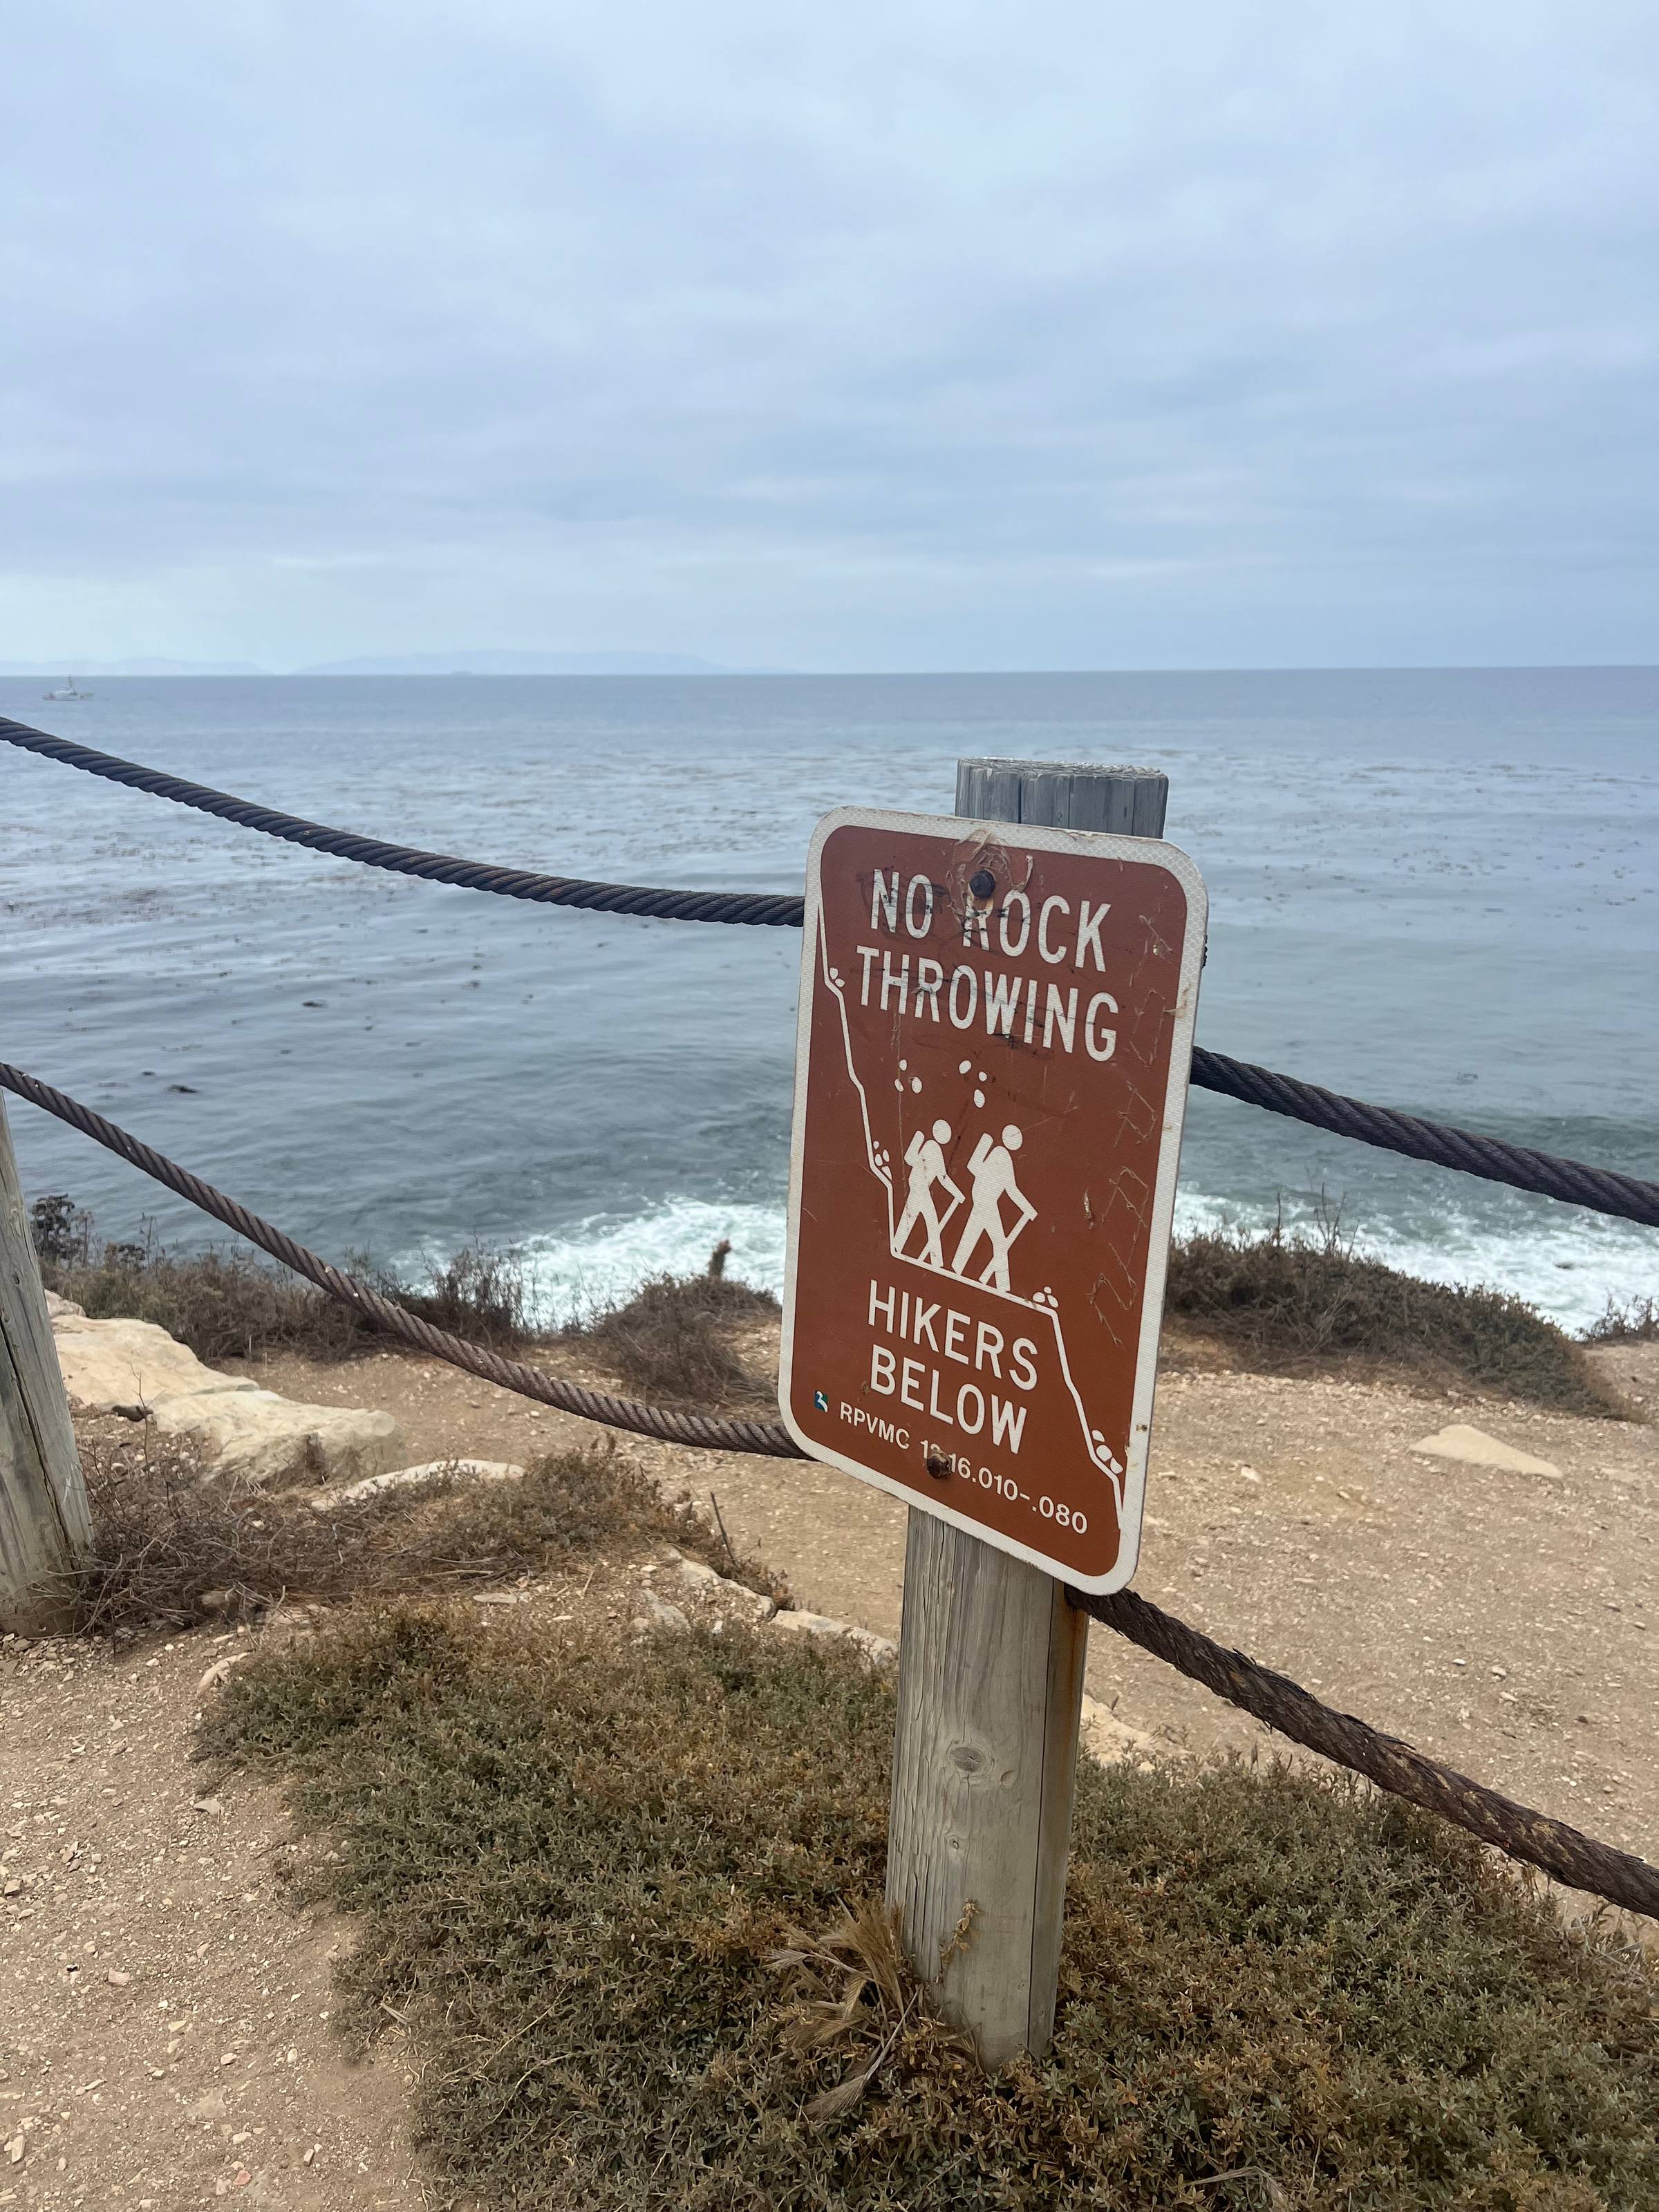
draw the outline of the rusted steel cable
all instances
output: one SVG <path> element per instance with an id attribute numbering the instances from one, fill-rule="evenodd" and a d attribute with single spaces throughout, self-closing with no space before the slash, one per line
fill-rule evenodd
<path id="1" fill-rule="evenodd" d="M 1377 1147 L 1649 1226 L 1659 1226 L 1659 1185 L 1364 1102 L 1260 1066 L 1200 1049 L 1194 1053 L 1191 1079 L 1194 1085 Z"/>
<path id="2" fill-rule="evenodd" d="M 590 1420 L 683 1445 L 781 1457 L 804 1456 L 779 1422 L 735 1420 L 648 1405 L 591 1389 L 470 1343 L 412 1315 L 402 1305 L 335 1267 L 247 1208 L 87 1106 L 8 1064 L 0 1063 L 0 1085 L 88 1136 L 260 1248 L 329 1295 L 358 1310 L 386 1334 L 502 1387 Z"/>
<path id="3" fill-rule="evenodd" d="M 805 902 L 790 895 L 681 891 L 561 878 L 461 860 L 333 830 L 90 749 L 0 716 L 0 740 L 95 775 L 163 798 L 311 849 L 420 878 L 538 902 L 654 918 L 775 927 L 800 927 Z M 1659 1185 L 1375 1105 L 1261 1066 L 1200 1049 L 1193 1054 L 1192 1084 L 1373 1146 L 1650 1226 L 1659 1226 Z"/>
<path id="4" fill-rule="evenodd" d="M 1325 1705 L 1286 1678 L 1210 1639 L 1128 1591 L 1103 1598 L 1067 1588 L 1067 1601 L 1205 1686 L 1305 1746 L 1564 1881 L 1629 1909 L 1659 1918 L 1659 1870 L 1431 1760 L 1414 1748 Z M 732 1420 L 654 1407 L 585 1389 L 484 1350 L 432 1326 L 329 1263 L 94 1110 L 10 1065 L 0 1062 L 0 1087 L 56 1115 L 252 1242 L 328 1294 L 366 1314 L 390 1335 L 484 1379 L 582 1418 L 677 1443 L 776 1457 L 805 1457 L 781 1424 Z"/>
<path id="5" fill-rule="evenodd" d="M 326 827 L 51 735 L 0 716 L 0 740 L 100 777 L 194 809 L 307 848 L 421 879 L 546 904 L 662 919 L 771 927 L 800 927 L 805 902 L 797 896 L 671 890 L 567 878 L 428 852 Z"/>
<path id="6" fill-rule="evenodd" d="M 1637 1912 L 1659 1919 L 1659 1867 L 1586 1836 L 1564 1822 L 1511 1801 L 1396 1739 L 1321 1702 L 1286 1677 L 1214 1642 L 1129 1590 L 1103 1597 L 1067 1589 L 1068 1602 L 1291 1739 L 1562 1881 Z"/>

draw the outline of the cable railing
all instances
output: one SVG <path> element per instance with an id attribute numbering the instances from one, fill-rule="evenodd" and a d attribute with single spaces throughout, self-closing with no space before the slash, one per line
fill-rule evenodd
<path id="1" fill-rule="evenodd" d="M 1285 1736 L 1402 1798 L 1439 1814 L 1516 1860 L 1617 1905 L 1659 1919 L 1659 1869 L 1539 1811 L 1520 1804 L 1319 1699 L 1285 1676 L 1220 1644 L 1129 1590 L 1103 1596 L 1067 1589 L 1070 1603 Z M 443 1331 L 331 1263 L 129 1131 L 23 1069 L 0 1062 L 0 1086 L 62 1121 L 163 1185 L 411 1349 L 579 1418 L 685 1448 L 789 1458 L 806 1456 L 781 1424 L 652 1405 L 599 1392 Z M 313 849 L 428 880 L 547 903 L 653 918 L 798 927 L 803 902 L 782 895 L 679 891 L 559 878 L 488 866 L 331 830 L 0 719 L 0 739 L 51 759 Z M 1224 1055 L 1200 1051 L 1194 1054 L 1193 1083 L 1332 1133 L 1644 1225 L 1659 1226 L 1659 1185 L 1368 1103 Z"/>
<path id="2" fill-rule="evenodd" d="M 1517 1803 L 1355 1717 L 1327 1705 L 1287 1678 L 1218 1643 L 1130 1591 L 1103 1597 L 1068 1589 L 1069 1602 L 1280 1733 L 1408 1801 L 1440 1814 L 1518 1860 L 1626 1909 L 1659 1918 L 1659 1869 L 1542 1813 Z M 334 1298 L 358 1310 L 389 1337 L 507 1389 L 584 1419 L 680 1446 L 786 1458 L 806 1457 L 781 1425 L 653 1406 L 601 1393 L 461 1339 L 410 1313 L 403 1305 L 334 1267 L 237 1201 L 86 1105 L 13 1066 L 0 1062 L 0 1086 L 75 1127 L 252 1243 Z"/>

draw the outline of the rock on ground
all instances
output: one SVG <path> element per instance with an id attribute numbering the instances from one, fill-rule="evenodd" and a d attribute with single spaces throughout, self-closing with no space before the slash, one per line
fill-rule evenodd
<path id="1" fill-rule="evenodd" d="M 714 1600 L 723 1609 L 760 1625 L 772 1620 L 779 1608 L 773 1599 L 722 1576 L 703 1563 L 684 1556 L 671 1549 L 669 1556 L 683 1580 L 692 1590 Z"/>
<path id="2" fill-rule="evenodd" d="M 1559 1480 L 1562 1471 L 1554 1463 L 1532 1455 L 1468 1424 L 1451 1424 L 1414 1443 L 1410 1449 L 1416 1453 L 1504 1471 L 1536 1475 Z"/>
<path id="3" fill-rule="evenodd" d="M 273 1393 L 254 1390 L 166 1399 L 155 1407 L 152 1417 L 159 1432 L 189 1436 L 212 1458 L 213 1471 L 271 1486 L 298 1479 L 326 1481 L 374 1476 L 403 1456 L 404 1441 L 397 1422 L 386 1413 L 362 1409 L 331 1408 L 289 1401 Z"/>
<path id="4" fill-rule="evenodd" d="M 405 1455 L 402 1431 L 393 1417 L 384 1412 L 303 1403 L 259 1388 L 253 1381 L 211 1370 L 158 1325 L 133 1320 L 90 1320 L 60 1300 L 52 1326 L 69 1397 L 84 1409 L 150 1420 L 159 1433 L 190 1437 L 212 1462 L 212 1472 L 264 1485 L 308 1478 L 316 1481 L 372 1478 L 396 1467 Z"/>
<path id="5" fill-rule="evenodd" d="M 1082 1699 L 1079 1720 L 1079 1743 L 1102 1764 L 1127 1763 L 1145 1767 L 1181 1753 L 1168 1743 L 1159 1743 L 1152 1735 L 1120 1719 L 1109 1706 L 1085 1694 Z"/>
<path id="6" fill-rule="evenodd" d="M 143 1416 L 158 1404 L 172 1398 L 253 1391 L 258 1387 L 248 1379 L 217 1373 L 157 1324 L 131 1319 L 88 1320 L 82 1313 L 65 1311 L 53 1317 L 53 1333 L 66 1390 L 77 1404 L 91 1411 Z"/>
<path id="7" fill-rule="evenodd" d="M 516 1463 L 455 1456 L 374 1474 L 312 1500 L 312 1510 L 325 1516 L 341 1504 L 371 1497 L 392 1488 L 422 1485 L 446 1478 L 467 1478 L 482 1480 L 520 1480 L 526 1474 L 525 1467 Z"/>
<path id="8" fill-rule="evenodd" d="M 896 1659 L 896 1643 L 854 1623 L 811 1612 L 793 1609 L 775 1613 L 769 1624 L 771 1628 L 807 1637 L 834 1639 L 843 1638 L 857 1645 L 873 1663 L 886 1664 Z"/>

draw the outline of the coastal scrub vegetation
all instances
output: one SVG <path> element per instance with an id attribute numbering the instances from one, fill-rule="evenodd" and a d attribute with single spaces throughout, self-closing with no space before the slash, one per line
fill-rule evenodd
<path id="1" fill-rule="evenodd" d="M 1273 1227 L 1260 1234 L 1209 1231 L 1176 1240 L 1170 1253 L 1165 1312 L 1221 1347 L 1240 1365 L 1279 1373 L 1385 1369 L 1437 1384 L 1459 1383 L 1567 1413 L 1627 1418 L 1630 1409 L 1585 1357 L 1583 1346 L 1523 1300 L 1491 1288 L 1445 1285 L 1415 1278 L 1357 1251 L 1332 1217 L 1313 1233 Z"/>
<path id="2" fill-rule="evenodd" d="M 402 1603 L 344 1614 L 307 1646 L 256 1658 L 234 1676 L 202 1723 L 201 1754 L 289 1780 L 301 1837 L 284 1861 L 297 1891 L 357 1915 L 357 1937 L 338 1967 L 347 2032 L 368 2045 L 395 2018 L 416 2039 L 419 2130 L 427 2157 L 457 2195 L 510 2212 L 1051 2212 L 1085 2204 L 1178 2212 L 1625 2212 L 1647 2199 L 1659 2150 L 1659 1979 L 1610 1929 L 1568 1932 L 1548 1904 L 1457 1831 L 1355 1785 L 1237 1763 L 1147 1771 L 1085 1765 L 1079 1783 L 1057 2032 L 1050 2057 L 986 2077 L 961 2039 L 931 2016 L 880 1909 L 893 1717 L 891 1678 L 839 1650 L 692 1631 L 627 1644 L 599 1626 L 554 1628 L 516 1614 L 483 1631 L 465 1608 Z"/>
<path id="3" fill-rule="evenodd" d="M 185 1441 L 142 1435 L 131 1442 L 81 1441 L 92 1526 L 92 1551 L 70 1584 L 81 1627 L 96 1633 L 191 1626 L 211 1616 L 236 1620 L 289 1601 L 335 1602 L 374 1593 L 454 1591 L 543 1572 L 610 1546 L 635 1552 L 664 1541 L 776 1599 L 787 1592 L 754 1562 L 738 1559 L 691 1510 L 666 1503 L 635 1464 L 608 1445 L 546 1455 L 530 1465 L 522 1479 L 485 1481 L 458 1474 L 353 1498 L 307 1492 L 284 1497 L 214 1479 Z"/>
<path id="4" fill-rule="evenodd" d="M 46 1287 L 80 1305 L 91 1318 L 125 1317 L 156 1322 L 210 1364 L 229 1357 L 252 1360 L 282 1352 L 325 1361 L 347 1358 L 386 1341 L 371 1318 L 326 1296 L 309 1283 L 239 1249 L 179 1250 L 162 1245 L 151 1233 L 137 1242 L 99 1238 L 91 1216 L 61 1193 L 38 1199 L 31 1211 L 33 1238 Z M 409 1279 L 360 1254 L 347 1255 L 346 1270 L 434 1325 L 495 1349 L 510 1350 L 530 1336 L 525 1273 L 515 1255 L 474 1245 Z"/>
<path id="5" fill-rule="evenodd" d="M 770 1395 L 770 1380 L 753 1374 L 732 1340 L 746 1325 L 777 1318 L 777 1298 L 725 1274 L 729 1245 L 720 1244 L 699 1274 L 653 1276 L 623 1303 L 602 1305 L 557 1331 L 541 1330 L 534 1324 L 524 1266 L 517 1255 L 473 1245 L 410 1280 L 362 1255 L 347 1255 L 347 1270 L 421 1318 L 466 1340 L 509 1352 L 558 1345 L 584 1352 L 637 1395 L 686 1403 L 754 1401 Z M 91 1218 L 64 1194 L 37 1200 L 32 1211 L 34 1241 L 46 1287 L 80 1305 L 91 1318 L 126 1317 L 156 1322 L 210 1364 L 229 1358 L 252 1360 L 284 1352 L 323 1361 L 342 1360 L 384 1346 L 387 1340 L 371 1318 L 326 1296 L 309 1284 L 241 1250 L 175 1250 L 149 1236 L 137 1243 L 100 1239 Z"/>
<path id="6" fill-rule="evenodd" d="M 1166 1290 L 1166 1316 L 1211 1352 L 1239 1365 L 1282 1374 L 1384 1372 L 1513 1397 L 1565 1413 L 1626 1418 L 1632 1410 L 1585 1356 L 1585 1346 L 1649 1340 L 1659 1328 L 1653 1301 L 1613 1310 L 1577 1341 L 1525 1302 L 1497 1290 L 1428 1283 L 1358 1253 L 1332 1218 L 1312 1233 L 1277 1225 L 1260 1233 L 1206 1231 L 1174 1241 Z M 588 1359 L 636 1396 L 684 1404 L 756 1404 L 772 1396 L 771 1352 L 757 1334 L 779 1315 L 776 1298 L 725 1274 L 725 1246 L 700 1273 L 654 1275 L 623 1302 L 596 1308 L 556 1331 L 537 1327 L 522 1262 L 516 1255 L 474 1246 L 407 1280 L 362 1255 L 348 1255 L 349 1269 L 420 1316 L 462 1338 L 508 1352 L 563 1348 Z M 50 1196 L 33 1207 L 36 1244 L 46 1284 L 93 1316 L 155 1321 L 209 1362 L 289 1352 L 324 1361 L 349 1358 L 386 1343 L 372 1321 L 280 1270 L 240 1251 L 178 1251 L 156 1243 L 101 1242 L 68 1197 Z"/>
<path id="7" fill-rule="evenodd" d="M 745 1326 L 777 1319 L 781 1310 L 776 1297 L 725 1275 L 724 1265 L 729 1245 L 717 1246 L 704 1273 L 681 1276 L 662 1273 L 651 1277 L 627 1301 L 600 1310 L 562 1332 L 567 1341 L 579 1343 L 629 1389 L 643 1396 L 690 1403 L 753 1400 L 771 1396 L 771 1378 L 757 1377 L 746 1364 L 732 1337 Z"/>
<path id="8" fill-rule="evenodd" d="M 1594 1346 L 1659 1340 L 1659 1299 L 1650 1297 L 1632 1300 L 1623 1305 L 1610 1298 L 1603 1315 L 1585 1332 L 1584 1341 Z"/>

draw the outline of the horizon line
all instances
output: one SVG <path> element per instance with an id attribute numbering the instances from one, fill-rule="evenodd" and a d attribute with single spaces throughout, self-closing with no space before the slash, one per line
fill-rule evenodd
<path id="1" fill-rule="evenodd" d="M 289 669 L 201 665 L 144 669 L 112 667 L 88 655 L 58 662 L 0 663 L 0 681 L 27 682 L 70 675 L 77 665 L 96 680 L 113 682 L 173 681 L 638 681 L 696 682 L 733 679 L 920 680 L 980 677 L 1124 677 L 1181 675 L 1236 675 L 1625 672 L 1659 671 L 1659 659 L 1520 661 L 1176 663 L 1102 665 L 1006 665 L 971 666 L 826 668 L 707 665 L 698 668 L 586 669 L 360 669 L 311 665 Z"/>

